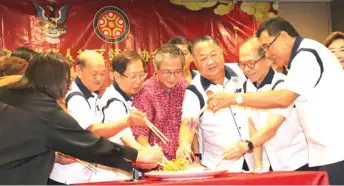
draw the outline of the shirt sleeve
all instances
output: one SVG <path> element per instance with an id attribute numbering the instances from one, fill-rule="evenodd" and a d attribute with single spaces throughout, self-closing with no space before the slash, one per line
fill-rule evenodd
<path id="1" fill-rule="evenodd" d="M 186 89 L 184 98 L 182 106 L 182 120 L 185 119 L 189 118 L 193 118 L 198 117 L 198 115 L 201 109 L 200 106 L 200 101 L 196 94 L 190 90 Z"/>
<path id="2" fill-rule="evenodd" d="M 154 117 L 154 113 L 153 111 L 154 109 L 149 96 L 143 89 L 141 92 L 134 96 L 133 101 L 133 106 L 139 110 L 146 113 L 147 117 L 148 120 L 152 122 L 153 122 Z M 135 137 L 142 136 L 148 137 L 149 135 L 149 128 L 145 127 L 131 127 L 133 133 Z"/>
<path id="3" fill-rule="evenodd" d="M 81 128 L 76 121 L 70 116 L 62 111 L 57 111 L 47 118 L 49 118 L 48 123 L 48 141 L 53 150 L 58 151 L 76 158 L 90 162 L 97 163 L 109 166 L 114 167 L 127 171 L 131 171 L 133 167 L 127 160 L 136 161 L 138 151 L 132 148 L 126 147 L 113 143 L 106 139 L 102 137 L 96 137 L 90 132 Z"/>
<path id="4" fill-rule="evenodd" d="M 289 105 L 289 106 L 285 108 L 281 108 L 269 109 L 270 114 L 271 113 L 275 113 L 280 115 L 284 117 L 285 118 L 287 118 L 289 115 L 294 105 L 294 101 L 293 103 Z M 282 82 L 281 82 L 277 85 L 276 86 L 274 90 L 278 90 L 285 89 L 286 83 Z"/>
<path id="5" fill-rule="evenodd" d="M 291 91 L 300 95 L 308 97 L 308 96 L 310 92 L 316 84 L 321 74 L 320 67 L 317 61 L 315 56 L 312 53 L 308 52 L 300 52 L 293 60 L 285 82 L 286 82 L 285 88 Z"/>
<path id="6" fill-rule="evenodd" d="M 123 119 L 128 116 L 127 111 L 126 113 L 126 108 L 122 102 L 115 100 L 108 106 L 108 107 L 103 110 L 104 118 L 104 123 L 111 123 L 116 122 Z M 121 138 L 125 136 L 133 136 L 132 132 L 130 128 L 126 128 L 119 132 L 115 135 L 109 138 L 109 140 L 113 142 L 118 143 Z"/>
<path id="7" fill-rule="evenodd" d="M 89 108 L 89 106 L 87 102 L 83 97 L 79 96 L 74 96 L 68 101 L 67 106 L 68 113 L 78 122 L 78 123 L 83 129 L 87 129 L 90 126 L 95 123 L 98 123 L 97 119 L 95 118 L 95 114 Z"/>
<path id="8" fill-rule="evenodd" d="M 104 118 L 104 123 L 115 122 L 116 122 L 127 117 L 128 113 L 127 115 L 126 109 L 122 102 L 115 100 L 106 108 L 104 106 L 103 110 Z M 129 110 L 128 111 L 129 113 Z"/>

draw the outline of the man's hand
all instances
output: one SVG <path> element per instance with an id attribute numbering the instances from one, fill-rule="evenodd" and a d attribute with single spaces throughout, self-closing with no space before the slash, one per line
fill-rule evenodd
<path id="1" fill-rule="evenodd" d="M 223 156 L 224 156 L 226 160 L 234 160 L 238 159 L 244 155 L 249 149 L 248 148 L 247 143 L 240 141 L 234 145 L 232 145 L 228 148 L 226 150 Z"/>
<path id="2" fill-rule="evenodd" d="M 153 169 L 157 167 L 157 164 L 155 163 L 144 163 L 136 162 L 132 164 L 134 165 L 134 166 L 139 168 L 149 170 L 149 169 Z"/>
<path id="3" fill-rule="evenodd" d="M 141 168 L 147 169 L 156 167 L 158 164 L 158 163 L 162 162 L 164 154 L 161 148 L 157 146 L 152 146 L 154 147 L 147 147 L 142 150 L 138 152 L 138 155 L 136 161 L 135 163 L 134 161 L 134 165 L 136 165 Z"/>
<path id="4" fill-rule="evenodd" d="M 70 156 L 68 156 L 58 152 L 56 152 L 55 157 L 55 162 L 61 164 L 61 165 L 65 165 L 69 164 L 77 162 L 76 161 L 76 159 Z"/>
<path id="5" fill-rule="evenodd" d="M 207 101 L 208 109 L 213 111 L 214 113 L 221 109 L 226 108 L 232 105 L 235 105 L 236 103 L 236 94 L 223 92 L 218 92 L 220 93 L 216 93 L 210 96 Z"/>
<path id="6" fill-rule="evenodd" d="M 133 126 L 146 126 L 146 115 L 145 113 L 140 111 L 136 109 L 132 109 L 128 117 L 128 124 L 130 127 Z"/>
<path id="7" fill-rule="evenodd" d="M 176 158 L 179 159 L 186 159 L 190 161 L 193 161 L 194 157 L 195 159 L 193 151 L 191 149 L 191 145 L 182 145 L 178 147 L 176 154 Z"/>

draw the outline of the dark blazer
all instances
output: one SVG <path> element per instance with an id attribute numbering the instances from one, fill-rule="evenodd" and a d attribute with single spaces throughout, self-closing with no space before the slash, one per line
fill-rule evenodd
<path id="1" fill-rule="evenodd" d="M 0 150 L 0 185 L 7 184 L 20 184 L 25 185 L 30 184 L 45 185 L 52 169 L 55 157 L 55 150 L 85 161 L 101 164 L 118 168 L 127 171 L 131 171 L 133 167 L 127 160 L 135 161 L 137 157 L 138 152 L 134 149 L 115 144 L 102 137 L 97 137 L 93 135 L 88 131 L 81 128 L 75 120 L 61 109 L 55 100 L 45 94 L 29 89 L 15 89 L 0 88 Z"/>

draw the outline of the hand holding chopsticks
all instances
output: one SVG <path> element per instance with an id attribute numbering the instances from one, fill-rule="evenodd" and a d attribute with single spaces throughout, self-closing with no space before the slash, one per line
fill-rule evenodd
<path id="1" fill-rule="evenodd" d="M 56 160 L 67 159 L 68 159 L 70 163 L 77 162 L 82 164 L 87 167 L 87 168 L 93 172 L 97 173 L 98 172 L 99 172 L 95 166 L 89 163 L 75 158 L 64 154 L 59 152 L 56 152 Z M 60 161 L 56 161 L 57 163 L 61 163 Z"/>
<path id="2" fill-rule="evenodd" d="M 145 116 L 144 118 L 144 122 L 142 122 L 146 124 L 144 125 L 147 125 L 150 129 L 151 130 L 153 131 L 162 142 L 166 144 L 168 141 L 169 143 L 169 140 L 158 128 L 154 126 L 154 124 L 149 121 Z M 130 112 L 141 112 L 139 111 L 134 107 L 132 107 L 132 111 Z"/>

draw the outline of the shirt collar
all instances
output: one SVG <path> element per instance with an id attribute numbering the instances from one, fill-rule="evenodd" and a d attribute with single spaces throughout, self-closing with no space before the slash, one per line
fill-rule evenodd
<path id="1" fill-rule="evenodd" d="M 298 49 L 300 46 L 300 45 L 304 38 L 303 38 L 299 36 L 297 36 L 292 49 L 290 58 L 288 64 L 288 69 L 290 69 L 291 65 L 292 62 L 294 58 L 297 54 Z"/>
<path id="2" fill-rule="evenodd" d="M 88 98 L 94 97 L 94 96 L 82 82 L 80 78 L 78 77 L 76 77 L 75 82 L 75 83 L 79 89 L 85 97 L 86 99 L 90 99 Z M 98 91 L 95 91 L 96 94 Z"/>
<path id="3" fill-rule="evenodd" d="M 157 95 L 162 95 L 160 94 L 168 93 L 172 92 L 177 89 L 182 85 L 182 80 L 179 82 L 173 87 L 169 89 L 166 89 L 162 88 L 159 81 L 156 77 L 157 76 L 152 76 L 152 78 L 154 82 L 154 88 Z"/>
<path id="4" fill-rule="evenodd" d="M 264 78 L 262 82 L 259 86 L 257 86 L 257 82 L 253 82 L 253 85 L 258 89 L 262 88 L 264 85 L 272 84 L 272 81 L 275 74 L 274 70 L 271 68 L 270 68 L 267 74 Z"/>
<path id="5" fill-rule="evenodd" d="M 192 80 L 197 74 L 194 70 L 190 69 Z"/>
<path id="6" fill-rule="evenodd" d="M 126 101 L 130 101 L 133 99 L 125 93 L 119 86 L 116 82 L 113 82 L 113 86 L 117 92 L 119 92 L 121 95 L 125 100 Z"/>
<path id="7" fill-rule="evenodd" d="M 214 86 L 215 84 L 215 83 L 210 81 L 210 80 L 207 79 L 202 76 L 200 78 L 201 84 L 205 92 L 209 87 L 209 86 L 213 84 Z M 236 77 L 237 75 L 227 66 L 225 66 L 225 76 L 229 81 L 231 78 L 232 77 Z"/>

